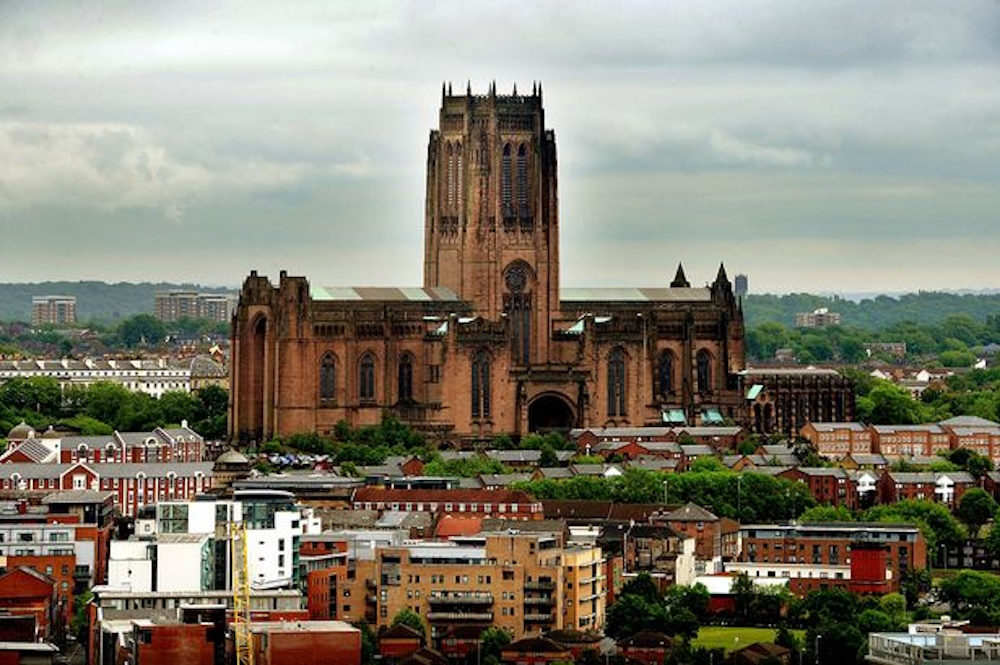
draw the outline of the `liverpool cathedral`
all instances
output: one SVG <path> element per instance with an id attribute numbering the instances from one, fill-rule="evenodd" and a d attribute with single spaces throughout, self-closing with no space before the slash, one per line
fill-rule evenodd
<path id="1" fill-rule="evenodd" d="M 693 286 L 680 266 L 660 284 L 645 288 L 560 288 L 557 157 L 554 131 L 545 126 L 541 87 L 536 85 L 530 94 L 499 95 L 493 85 L 485 95 L 443 93 L 438 128 L 430 132 L 427 160 L 423 287 L 324 287 L 282 272 L 277 285 L 253 271 L 244 282 L 233 324 L 230 437 L 247 443 L 298 432 L 330 433 L 341 419 L 354 426 L 377 423 L 385 411 L 416 428 L 444 439 L 464 440 L 584 427 L 744 423 L 752 414 L 744 399 L 744 332 L 742 311 L 723 266 L 707 286 Z"/>

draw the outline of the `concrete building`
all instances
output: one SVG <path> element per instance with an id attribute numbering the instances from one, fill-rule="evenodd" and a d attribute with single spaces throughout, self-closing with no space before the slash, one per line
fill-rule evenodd
<path id="1" fill-rule="evenodd" d="M 157 319 L 167 322 L 172 322 L 184 318 L 195 318 L 206 319 L 223 323 L 230 322 L 236 301 L 234 294 L 224 293 L 200 293 L 196 291 L 167 291 L 155 293 L 155 315 Z"/>
<path id="2" fill-rule="evenodd" d="M 923 665 L 930 663 L 962 665 L 979 662 L 987 663 L 1000 661 L 1000 634 L 992 633 L 965 633 L 955 630 L 928 632 L 912 630 L 905 633 L 869 633 L 868 638 L 868 653 L 865 661 L 882 665 Z"/>
<path id="3" fill-rule="evenodd" d="M 48 296 L 36 296 L 32 298 L 32 315 L 31 319 L 32 325 L 48 325 L 61 326 L 72 325 L 76 323 L 76 298 L 72 296 L 46 295 Z"/>
<path id="4" fill-rule="evenodd" d="M 64 391 L 71 387 L 87 387 L 98 382 L 113 382 L 133 392 L 141 392 L 157 398 L 170 391 L 191 392 L 191 361 L 171 361 L 165 358 L 153 359 L 90 359 L 76 360 L 62 359 L 0 360 L 0 384 L 14 378 L 48 377 L 57 380 Z"/>
<path id="5" fill-rule="evenodd" d="M 299 588 L 301 583 L 300 544 L 303 533 L 320 532 L 319 522 L 310 509 L 295 505 L 292 494 L 276 491 L 236 492 L 234 500 L 223 500 L 207 496 L 188 502 L 161 502 L 156 507 L 156 533 L 152 538 L 112 542 L 108 586 L 140 592 L 182 592 L 231 589 L 232 585 L 230 524 L 239 522 L 247 526 L 247 555 L 251 584 L 256 588 Z"/>
<path id="6" fill-rule="evenodd" d="M 820 308 L 808 313 L 797 313 L 795 325 L 800 328 L 819 328 L 831 326 L 836 326 L 841 324 L 841 314 L 836 312 L 831 312 L 826 308 Z"/>

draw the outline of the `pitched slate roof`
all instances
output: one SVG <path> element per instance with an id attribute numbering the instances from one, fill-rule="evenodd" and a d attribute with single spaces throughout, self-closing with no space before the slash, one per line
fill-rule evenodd
<path id="1" fill-rule="evenodd" d="M 523 491 L 504 489 L 480 489 L 476 490 L 458 489 L 385 489 L 373 487 L 363 487 L 356 490 L 353 499 L 355 503 L 461 503 L 521 504 L 528 505 L 536 503 L 535 499 Z"/>
<path id="2" fill-rule="evenodd" d="M 690 502 L 677 509 L 667 513 L 662 518 L 668 521 L 674 521 L 691 522 L 689 521 L 701 522 L 714 521 L 719 519 L 715 514 L 693 502 Z"/>

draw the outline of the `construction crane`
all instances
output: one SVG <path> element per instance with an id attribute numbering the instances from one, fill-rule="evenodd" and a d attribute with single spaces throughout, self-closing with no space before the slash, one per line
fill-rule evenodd
<path id="1" fill-rule="evenodd" d="M 231 570 L 233 593 L 233 607 L 234 641 L 236 660 L 236 665 L 253 665 L 254 661 L 251 637 L 251 615 L 250 594 L 251 590 L 247 549 L 247 535 L 246 526 L 241 522 L 230 522 Z"/>

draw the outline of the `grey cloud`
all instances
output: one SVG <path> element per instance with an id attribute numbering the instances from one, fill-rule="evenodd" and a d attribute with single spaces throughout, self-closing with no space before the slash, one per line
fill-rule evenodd
<path id="1" fill-rule="evenodd" d="M 482 91 L 495 78 L 502 91 L 543 80 L 548 120 L 559 140 L 564 284 L 651 283 L 679 257 L 710 279 L 719 261 L 749 272 L 756 288 L 803 289 L 880 274 L 888 291 L 923 282 L 925 268 L 886 261 L 885 252 L 912 255 L 945 238 L 953 241 L 934 265 L 948 287 L 999 285 L 1000 271 L 981 249 L 1000 243 L 1000 185 L 1000 8 L 993 2 L 858 2 L 536 3 L 219 3 L 108 1 L 78 5 L 12 2 L 0 4 L 0 79 L 7 95 L 0 110 L 0 228 L 5 245 L 59 247 L 65 257 L 56 267 L 21 258 L 6 264 L 12 278 L 62 270 L 69 276 L 129 279 L 128 274 L 234 283 L 252 266 L 274 273 L 282 267 L 331 283 L 412 284 L 420 281 L 426 131 L 435 125 L 442 78 Z M 109 250 L 125 241 L 138 252 L 169 253 L 171 260 L 150 262 Z M 770 264 L 777 258 L 795 265 L 796 286 Z"/>

